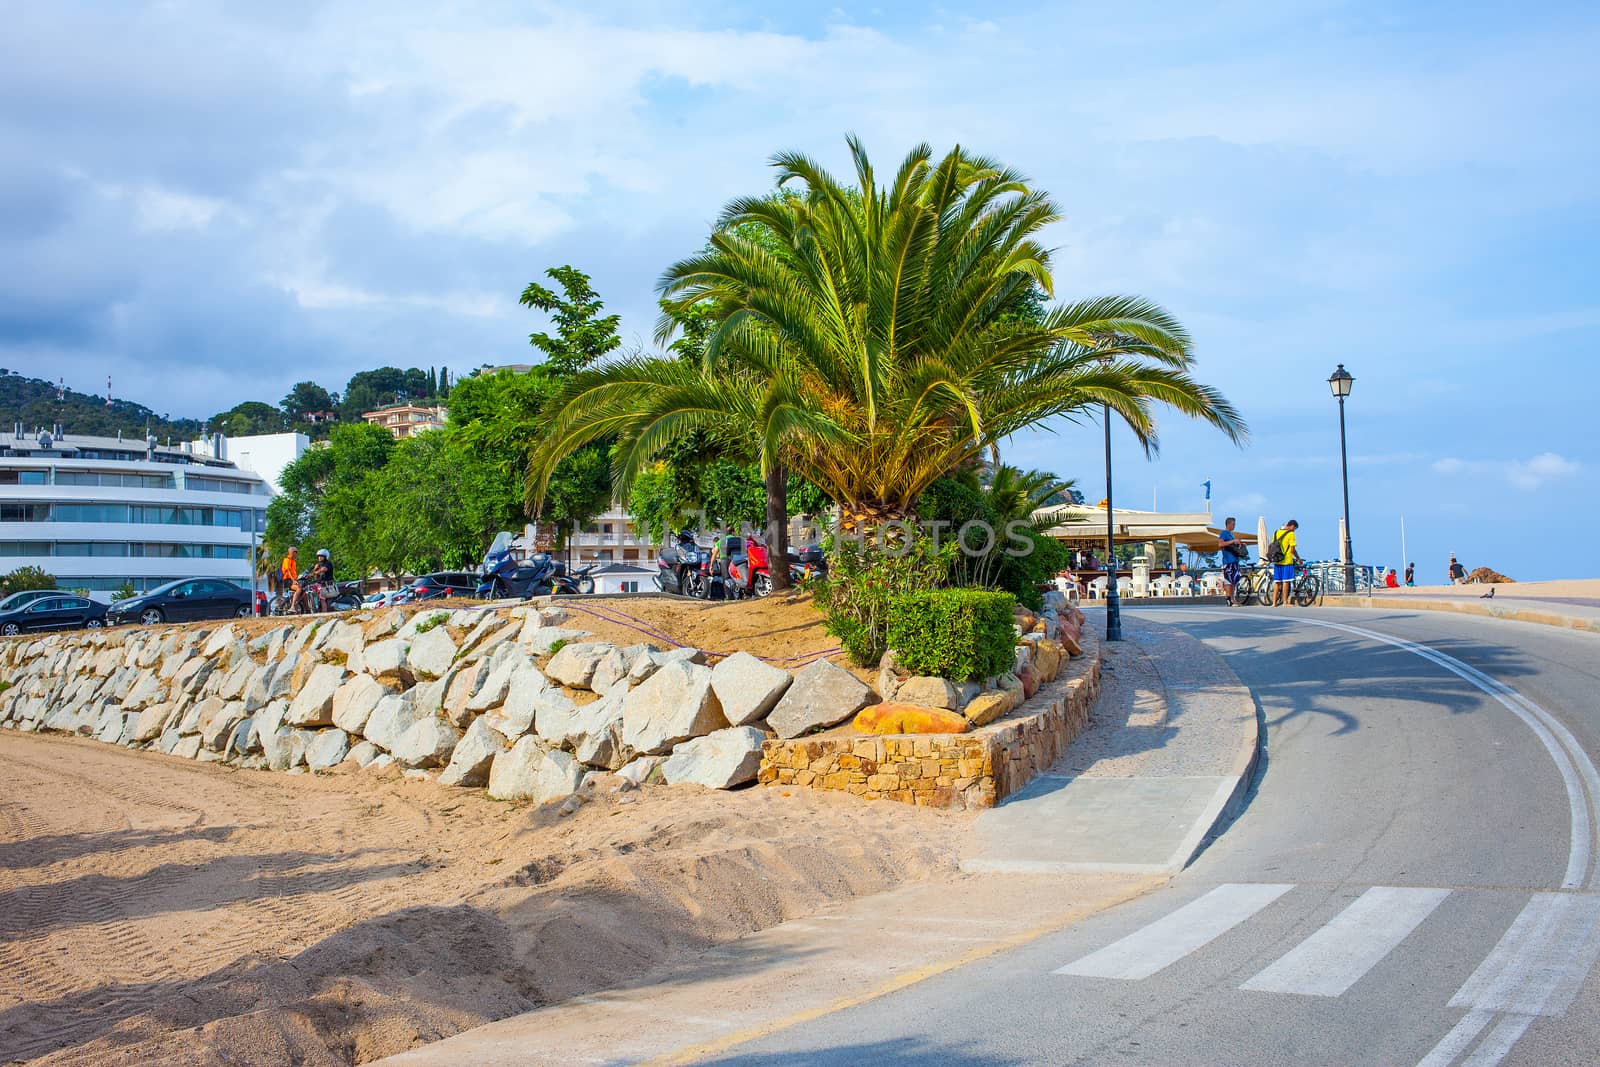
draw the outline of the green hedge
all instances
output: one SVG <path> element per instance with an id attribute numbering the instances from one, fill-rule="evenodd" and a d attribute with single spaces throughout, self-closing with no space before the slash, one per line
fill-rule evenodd
<path id="1" fill-rule="evenodd" d="M 985 678 L 1010 670 L 1014 661 L 1013 609 L 1017 601 L 1011 593 L 959 588 L 901 594 L 892 600 L 889 612 L 888 643 L 897 653 L 902 668 L 915 674 L 945 677 L 957 681 Z"/>

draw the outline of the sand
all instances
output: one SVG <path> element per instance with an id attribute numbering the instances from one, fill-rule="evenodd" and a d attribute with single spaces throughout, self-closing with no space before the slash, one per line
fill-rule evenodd
<path id="1" fill-rule="evenodd" d="M 0 732 L 0 1062 L 71 1064 L 338 1064 L 366 1062 L 495 1019 L 617 984 L 661 964 L 848 898 L 951 872 L 970 823 L 965 816 L 816 792 L 755 788 L 727 793 L 664 785 L 594 797 L 573 813 L 490 802 L 479 792 L 356 774 L 317 777 L 242 771 L 69 738 Z"/>

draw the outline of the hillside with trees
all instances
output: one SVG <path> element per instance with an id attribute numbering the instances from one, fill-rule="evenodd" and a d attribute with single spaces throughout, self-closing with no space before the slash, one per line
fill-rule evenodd
<path id="1" fill-rule="evenodd" d="M 59 423 L 68 434 L 115 437 L 118 433 L 142 440 L 148 431 L 161 440 L 189 440 L 199 435 L 203 424 L 198 420 L 180 417 L 175 419 L 132 401 L 85 393 L 69 388 L 62 389 L 57 383 L 30 377 L 0 367 L 0 424 L 8 432 L 19 421 L 30 436 L 36 428 L 47 428 Z"/>

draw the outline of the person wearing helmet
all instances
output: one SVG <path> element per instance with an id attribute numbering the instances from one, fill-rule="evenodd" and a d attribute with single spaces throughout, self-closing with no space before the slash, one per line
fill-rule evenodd
<path id="1" fill-rule="evenodd" d="M 335 592 L 334 581 L 334 569 L 330 552 L 325 548 L 317 550 L 316 559 L 307 576 L 306 582 L 315 610 L 325 611 Z"/>

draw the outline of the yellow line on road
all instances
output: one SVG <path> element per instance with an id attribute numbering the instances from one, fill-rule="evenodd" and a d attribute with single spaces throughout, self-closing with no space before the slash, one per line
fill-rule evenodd
<path id="1" fill-rule="evenodd" d="M 648 1067 L 689 1064 L 738 1046 L 829 1015 L 862 1005 L 991 956 L 1023 946 L 1146 893 L 1168 880 L 1156 879 L 1103 902 L 1101 906 L 1070 918 L 1037 926 L 1017 935 L 978 947 L 956 956 L 912 970 L 866 992 L 839 998 L 827 1004 L 729 1034 L 717 1039 L 681 1049 L 640 1062 Z"/>

